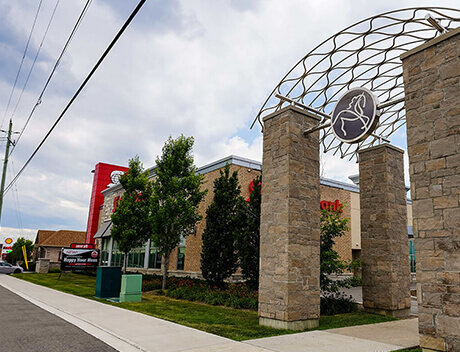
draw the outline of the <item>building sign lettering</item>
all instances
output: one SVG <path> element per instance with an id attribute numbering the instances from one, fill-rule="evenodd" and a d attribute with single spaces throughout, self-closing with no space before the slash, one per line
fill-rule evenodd
<path id="1" fill-rule="evenodd" d="M 95 270 L 98 265 L 99 261 L 99 257 L 100 251 L 95 249 L 80 249 L 66 248 L 62 248 L 61 255 L 61 264 L 60 268 L 64 271 L 75 270 Z"/>
<path id="2" fill-rule="evenodd" d="M 322 200 L 321 202 L 320 200 L 320 207 L 322 210 L 326 210 L 336 212 L 343 212 L 343 208 L 341 202 L 340 204 L 339 200 L 335 200 L 334 202 L 326 201 Z"/>
<path id="3" fill-rule="evenodd" d="M 324 210 L 332 211 L 337 212 L 343 212 L 343 208 L 341 203 L 337 199 L 333 202 L 324 200 L 320 201 L 320 208 Z M 249 191 L 251 195 L 254 190 L 254 184 L 252 180 L 249 185 Z M 250 198 L 249 198 L 245 201 L 249 202 Z M 261 184 L 260 182 L 259 185 Z"/>

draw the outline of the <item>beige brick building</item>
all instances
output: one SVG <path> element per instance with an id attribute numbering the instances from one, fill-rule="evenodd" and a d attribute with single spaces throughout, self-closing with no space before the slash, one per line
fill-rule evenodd
<path id="1" fill-rule="evenodd" d="M 203 216 L 203 220 L 198 223 L 193 234 L 188 235 L 181 245 L 171 254 L 169 268 L 170 274 L 178 276 L 188 276 L 201 277 L 200 263 L 202 240 L 201 236 L 204 230 L 206 210 L 213 198 L 213 183 L 228 162 L 230 166 L 230 172 L 237 171 L 243 198 L 248 198 L 250 193 L 249 186 L 252 180 L 261 173 L 262 163 L 236 156 L 230 156 L 199 168 L 198 172 L 205 177 L 203 187 L 209 190 L 200 206 L 200 212 Z M 343 216 L 350 219 L 349 225 L 350 229 L 345 236 L 337 239 L 335 248 L 343 260 L 351 260 L 359 257 L 361 250 L 359 185 L 346 183 L 330 179 L 321 178 L 320 197 L 322 203 L 339 203 L 343 205 Z M 121 265 L 123 255 L 117 249 L 110 236 L 111 223 L 110 217 L 116 205 L 117 200 L 122 196 L 123 190 L 120 184 L 109 187 L 103 191 L 104 201 L 100 214 L 99 229 L 95 236 L 101 252 L 102 265 Z M 134 249 L 129 256 L 128 265 L 132 270 L 151 273 L 161 273 L 161 259 L 156 254 L 156 249 L 147 242 L 146 247 Z M 411 233 L 411 221 L 409 217 L 408 224 L 409 233 Z M 408 203 L 408 214 L 411 214 L 411 204 Z M 351 178 L 354 182 L 359 183 L 356 176 Z M 150 171 L 153 178 L 153 167 Z M 238 279 L 238 273 L 234 279 Z"/>

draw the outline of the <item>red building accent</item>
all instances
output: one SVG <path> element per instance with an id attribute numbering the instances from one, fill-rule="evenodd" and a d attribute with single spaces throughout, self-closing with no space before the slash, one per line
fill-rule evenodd
<path id="1" fill-rule="evenodd" d="M 86 243 L 95 243 L 94 236 L 97 233 L 100 208 L 104 201 L 104 197 L 101 192 L 106 189 L 108 185 L 112 183 L 110 176 L 113 171 L 120 171 L 125 172 L 129 169 L 126 167 L 103 163 L 98 163 L 95 167 L 90 205 L 87 228 L 86 235 Z"/>

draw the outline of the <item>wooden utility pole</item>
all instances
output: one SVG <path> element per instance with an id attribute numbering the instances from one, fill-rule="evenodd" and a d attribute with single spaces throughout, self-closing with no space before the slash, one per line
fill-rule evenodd
<path id="1" fill-rule="evenodd" d="M 12 121 L 10 118 L 8 133 L 6 148 L 4 161 L 2 177 L 0 189 L 0 225 L 1 223 L 1 219 L 3 200 L 5 183 L 6 179 L 7 163 L 8 165 L 9 150 L 11 142 L 12 125 Z"/>

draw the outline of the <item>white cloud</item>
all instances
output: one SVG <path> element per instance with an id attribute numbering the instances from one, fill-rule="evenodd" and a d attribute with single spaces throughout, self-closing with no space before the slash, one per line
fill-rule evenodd
<path id="1" fill-rule="evenodd" d="M 261 162 L 262 160 L 262 146 L 263 138 L 259 137 L 253 140 L 252 144 L 250 144 L 240 137 L 236 136 L 225 142 L 222 148 L 223 154 L 222 156 L 232 155 L 242 156 L 249 159 L 255 160 Z"/>
<path id="2" fill-rule="evenodd" d="M 416 0 L 376 2 L 335 0 L 327 2 L 316 0 L 268 1 L 217 1 L 188 0 L 166 1 L 148 1 L 19 180 L 17 185 L 24 228 L 68 229 L 85 230 L 92 180 L 91 170 L 98 161 L 126 165 L 129 158 L 138 154 L 146 167 L 152 166 L 168 136 L 191 135 L 195 137 L 195 159 L 198 166 L 231 154 L 261 161 L 262 139 L 258 126 L 248 132 L 248 127 L 272 89 L 295 63 L 318 44 L 343 28 L 367 17 L 398 8 L 425 5 Z M 32 120 L 12 156 L 16 170 L 24 163 L 48 130 L 138 1 L 121 1 L 107 2 L 95 0 L 90 8 Z M 4 29 L 0 41 L 4 60 L 0 60 L 0 114 L 4 113 L 11 87 L 36 9 L 37 3 L 16 1 L 0 5 L 0 28 Z M 53 64 L 85 1 L 61 2 L 30 83 L 14 117 L 14 130 L 20 129 L 35 102 Z M 356 173 L 357 164 L 326 155 L 325 176 L 345 181 L 350 174 Z M 45 2 L 31 46 L 36 49 L 54 4 Z M 5 197 L 3 225 L 17 227 L 11 193 Z M 437 6 L 456 6 L 456 1 L 437 1 Z M 27 70 L 34 54 L 32 50 L 24 64 Z M 22 87 L 24 77 L 20 76 L 18 87 Z"/>
<path id="3" fill-rule="evenodd" d="M 36 229 L 25 229 L 27 228 L 20 229 L 14 228 L 2 227 L 1 230 L 2 234 L 2 238 L 0 235 L 1 244 L 2 243 L 3 245 L 5 238 L 9 237 L 13 239 L 15 241 L 20 237 L 24 238 L 33 242 L 35 242 L 37 231 Z"/>
<path id="4" fill-rule="evenodd" d="M 325 154 L 322 153 L 320 156 L 320 169 L 321 175 L 326 178 L 335 179 L 344 182 L 352 183 L 348 177 L 359 173 L 359 165 L 353 161 L 349 162 L 347 158 L 341 159 L 338 157 L 332 155 L 331 153 Z"/>

